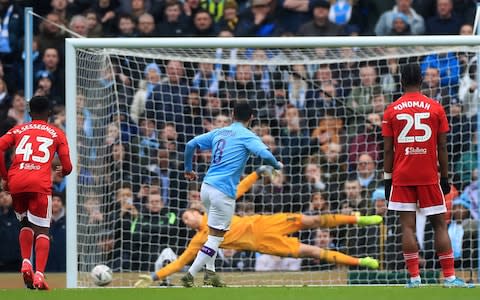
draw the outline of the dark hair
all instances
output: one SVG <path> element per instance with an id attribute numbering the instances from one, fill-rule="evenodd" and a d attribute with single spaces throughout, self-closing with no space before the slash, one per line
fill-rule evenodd
<path id="1" fill-rule="evenodd" d="M 33 96 L 29 102 L 30 112 L 36 114 L 42 114 L 46 113 L 50 111 L 50 102 L 48 98 L 44 96 Z"/>
<path id="2" fill-rule="evenodd" d="M 403 88 L 410 86 L 420 86 L 422 82 L 422 75 L 421 70 L 419 65 L 415 63 L 410 63 L 412 64 L 408 64 L 401 67 L 401 81 Z"/>
<path id="3" fill-rule="evenodd" d="M 253 111 L 249 104 L 245 101 L 239 101 L 235 103 L 234 107 L 234 111 L 233 115 L 235 120 L 242 121 L 244 122 L 249 121 L 253 113 Z"/>

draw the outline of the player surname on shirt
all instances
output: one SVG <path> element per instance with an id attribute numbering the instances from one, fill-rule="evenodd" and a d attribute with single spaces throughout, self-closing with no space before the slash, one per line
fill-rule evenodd
<path id="1" fill-rule="evenodd" d="M 428 110 L 430 110 L 431 105 L 422 101 L 406 101 L 393 106 L 394 110 L 402 110 L 406 108 L 422 108 Z"/>

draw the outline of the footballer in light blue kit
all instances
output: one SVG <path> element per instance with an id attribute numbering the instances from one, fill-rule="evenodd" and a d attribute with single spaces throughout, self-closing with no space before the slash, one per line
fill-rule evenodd
<path id="1" fill-rule="evenodd" d="M 197 255 L 187 274 L 181 280 L 184 287 L 193 287 L 193 277 L 206 265 L 204 284 L 215 286 L 224 286 L 219 277 L 215 272 L 214 262 L 220 245 L 225 234 L 229 229 L 230 223 L 235 210 L 235 199 L 237 186 L 246 163 L 251 153 L 262 158 L 268 164 L 279 170 L 284 166 L 279 163 L 260 138 L 247 128 L 252 116 L 253 111 L 246 101 L 240 101 L 235 104 L 233 115 L 234 122 L 229 126 L 213 130 L 194 138 L 187 143 L 185 153 L 185 176 L 189 181 L 197 178 L 192 169 L 192 157 L 197 148 L 203 151 L 212 150 L 212 158 L 211 163 L 203 182 L 200 193 L 202 201 L 206 209 L 208 217 L 209 234 L 206 242 Z"/>

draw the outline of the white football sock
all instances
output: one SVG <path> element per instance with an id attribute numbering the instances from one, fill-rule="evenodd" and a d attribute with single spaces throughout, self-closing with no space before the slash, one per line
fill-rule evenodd
<path id="1" fill-rule="evenodd" d="M 220 245 L 223 240 L 223 237 L 220 237 L 209 235 L 207 241 L 198 253 L 193 263 L 188 271 L 193 277 L 208 263 L 213 261 L 213 265 Z"/>

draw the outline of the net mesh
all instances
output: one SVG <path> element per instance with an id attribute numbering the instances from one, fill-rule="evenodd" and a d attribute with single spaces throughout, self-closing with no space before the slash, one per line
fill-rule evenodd
<path id="1" fill-rule="evenodd" d="M 420 62 L 424 75 L 423 92 L 444 105 L 452 128 L 448 136 L 451 172 L 455 189 L 447 198 L 449 203 L 471 185 L 476 155 L 475 121 L 477 93 L 470 89 L 475 79 L 475 53 L 480 49 L 469 47 L 445 48 L 425 47 L 391 48 L 374 47 L 370 48 L 266 49 L 77 49 L 77 83 L 78 213 L 78 258 L 79 286 L 93 285 L 87 273 L 97 264 L 108 264 L 114 271 L 114 284 L 131 286 L 138 272 L 152 271 L 161 267 L 183 252 L 194 233 L 181 222 L 181 211 L 199 199 L 199 187 L 212 155 L 208 152 L 196 153 L 194 167 L 200 176 L 197 183 L 188 183 L 183 177 L 183 153 L 186 142 L 197 135 L 228 124 L 235 99 L 246 99 L 257 110 L 252 128 L 286 166 L 282 175 L 273 180 L 261 179 L 237 202 L 237 215 L 298 212 L 310 215 L 326 213 L 363 214 L 380 214 L 386 218 L 382 225 L 367 227 L 343 226 L 338 228 L 307 230 L 292 234 L 303 243 L 340 251 L 358 257 L 371 256 L 380 260 L 381 266 L 378 272 L 332 265 L 313 259 L 280 258 L 242 250 L 224 250 L 217 257 L 217 271 L 223 272 L 226 280 L 239 285 L 258 284 L 308 284 L 397 283 L 405 279 L 397 216 L 386 211 L 382 187 L 383 159 L 381 119 L 385 106 L 400 96 L 399 67 L 408 62 Z M 455 204 L 449 229 L 454 246 L 457 268 L 468 273 L 478 266 L 476 232 L 466 229 L 475 217 Z M 436 278 L 432 226 L 418 217 L 417 232 L 422 258 L 422 269 L 428 278 Z M 253 156 L 249 161 L 244 174 L 252 172 L 263 163 Z"/>

